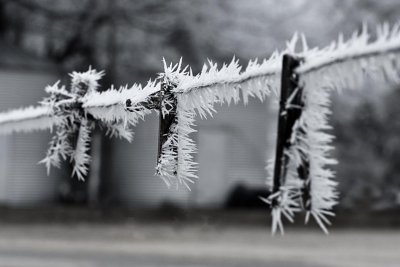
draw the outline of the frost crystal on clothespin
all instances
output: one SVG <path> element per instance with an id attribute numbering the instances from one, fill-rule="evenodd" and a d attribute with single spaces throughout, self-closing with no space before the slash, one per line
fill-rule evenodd
<path id="1" fill-rule="evenodd" d="M 293 162 L 292 153 L 292 137 L 297 123 L 302 113 L 302 89 L 298 83 L 298 77 L 294 72 L 295 68 L 299 66 L 301 59 L 290 55 L 284 55 L 283 60 L 280 105 L 278 120 L 278 133 L 276 151 L 273 174 L 270 179 L 271 194 L 268 198 L 263 200 L 271 205 L 272 213 L 272 232 L 275 233 L 278 229 L 283 233 L 282 215 L 292 222 L 294 219 L 294 213 L 300 210 L 301 207 L 298 200 L 301 196 L 299 193 L 302 188 L 302 184 L 295 170 L 306 170 L 308 166 L 304 164 L 307 156 L 305 153 L 300 162 Z M 294 163 L 295 169 L 291 168 Z"/>
<path id="2" fill-rule="evenodd" d="M 121 89 L 117 91 L 113 87 L 104 93 L 98 92 L 99 81 L 105 73 L 90 69 L 86 72 L 74 72 L 70 74 L 71 78 L 71 87 L 68 91 L 64 86 L 60 87 L 58 82 L 52 86 L 48 86 L 45 90 L 50 96 L 41 101 L 41 105 L 48 108 L 52 117 L 55 122 L 55 134 L 52 138 L 46 156 L 40 163 L 45 164 L 48 172 L 51 166 L 60 167 L 62 160 L 70 160 L 73 165 L 72 175 L 76 175 L 79 180 L 83 180 L 88 173 L 91 156 L 89 155 L 91 139 L 91 134 L 97 122 L 100 127 L 106 129 L 106 134 L 112 137 L 118 137 L 123 138 L 129 141 L 133 140 L 133 134 L 130 130 L 127 124 L 132 124 L 137 122 L 137 114 L 134 116 L 127 116 L 120 113 L 125 112 L 123 104 L 121 102 L 121 96 L 125 97 L 130 90 L 126 88 Z"/>
<path id="3" fill-rule="evenodd" d="M 159 103 L 160 118 L 159 149 L 159 153 L 156 171 L 157 175 L 161 177 L 168 186 L 174 186 L 178 188 L 181 184 L 189 190 L 192 183 L 197 179 L 196 170 L 196 165 L 193 159 L 193 155 L 196 151 L 196 147 L 194 141 L 188 136 L 193 132 L 194 120 L 195 115 L 194 110 L 189 109 L 181 103 L 181 94 L 177 93 L 176 89 L 183 76 L 188 74 L 186 70 L 181 68 L 182 60 L 175 66 L 171 65 L 168 67 L 164 60 L 164 73 L 159 76 L 161 83 L 161 89 L 159 93 L 160 100 Z"/>
<path id="4" fill-rule="evenodd" d="M 104 73 L 90 68 L 87 72 L 74 72 L 70 75 L 72 84 L 68 90 L 58 82 L 51 86 L 46 86 L 45 91 L 50 95 L 40 102 L 40 106 L 24 108 L 0 113 L 0 134 L 8 134 L 20 131 L 24 132 L 55 128 L 55 133 L 51 140 L 46 156 L 40 163 L 45 164 L 48 172 L 51 166 L 60 167 L 62 161 L 69 159 L 73 165 L 73 172 L 81 181 L 87 175 L 90 161 L 89 152 L 90 148 L 91 132 L 96 125 L 105 130 L 107 136 L 124 138 L 130 142 L 133 138 L 133 133 L 130 128 L 143 118 L 149 111 L 143 110 L 128 113 L 125 108 L 126 99 L 139 91 L 147 93 L 156 91 L 157 87 L 154 82 L 149 82 L 143 90 L 140 85 L 134 85 L 130 88 L 122 87 L 117 91 L 113 87 L 103 92 L 98 92 L 99 82 Z"/>
<path id="5" fill-rule="evenodd" d="M 98 82 L 104 74 L 98 71 L 90 69 L 86 72 L 74 72 L 70 74 L 71 78 L 71 87 L 68 91 L 64 86 L 60 87 L 58 82 L 52 86 L 48 86 L 45 90 L 50 96 L 44 99 L 41 104 L 50 108 L 52 116 L 57 120 L 55 134 L 52 138 L 46 156 L 40 163 L 45 164 L 49 174 L 50 166 L 60 167 L 62 160 L 70 159 L 73 164 L 73 170 L 72 175 L 76 174 L 79 180 L 84 180 L 89 168 L 90 158 L 89 154 L 91 137 L 90 134 L 96 125 L 94 119 L 90 114 L 86 113 L 82 106 L 82 98 L 88 93 L 96 92 L 99 86 Z"/>

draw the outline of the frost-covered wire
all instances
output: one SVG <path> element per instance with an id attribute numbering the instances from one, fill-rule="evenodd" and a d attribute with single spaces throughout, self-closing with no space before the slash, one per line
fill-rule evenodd
<path id="1" fill-rule="evenodd" d="M 241 99 L 247 105 L 249 97 L 256 97 L 263 101 L 271 92 L 278 96 L 280 87 L 282 55 L 288 53 L 303 58 L 303 63 L 294 71 L 300 78 L 299 84 L 303 89 L 304 106 L 301 117 L 294 126 L 290 149 L 285 153 L 290 160 L 284 183 L 277 194 L 264 200 L 270 203 L 273 198 L 278 199 L 278 205 L 272 210 L 273 220 L 273 231 L 283 230 L 282 217 L 292 221 L 296 212 L 305 208 L 307 213 L 307 220 L 312 215 L 325 232 L 328 223 L 327 216 L 333 215 L 332 210 L 338 199 L 334 174 L 327 168 L 336 161 L 330 158 L 331 142 L 333 138 L 329 133 L 328 117 L 330 113 L 329 96 L 331 91 L 357 87 L 363 83 L 366 75 L 375 79 L 400 83 L 400 25 L 395 25 L 392 29 L 386 24 L 378 29 L 376 39 L 372 41 L 366 28 L 359 34 L 355 34 L 346 42 L 341 35 L 338 41 L 323 49 L 308 49 L 305 37 L 300 39 L 304 50 L 296 53 L 295 48 L 299 41 L 297 34 L 288 44 L 286 50 L 281 53 L 276 52 L 268 59 L 261 61 L 250 61 L 246 69 L 234 58 L 231 62 L 220 67 L 211 61 L 204 65 L 202 71 L 195 76 L 189 68 L 183 68 L 181 62 L 174 66 L 164 64 L 164 76 L 173 81 L 174 85 L 172 92 L 176 101 L 176 120 L 169 129 L 170 134 L 163 146 L 161 155 L 157 167 L 158 172 L 168 184 L 181 184 L 187 187 L 196 179 L 194 156 L 197 147 L 189 135 L 194 132 L 194 120 L 196 113 L 203 117 L 212 116 L 215 111 L 214 105 L 222 103 L 238 103 Z M 146 86 L 136 85 L 98 92 L 99 80 L 104 74 L 91 69 L 83 73 L 75 72 L 71 74 L 71 86 L 68 90 L 57 83 L 45 89 L 50 96 L 44 100 L 39 107 L 31 107 L 0 114 L 0 133 L 37 130 L 55 127 L 56 131 L 44 161 L 47 167 L 60 165 L 62 160 L 70 158 L 77 164 L 74 170 L 82 178 L 86 173 L 89 160 L 88 148 L 91 126 L 83 126 L 82 121 L 89 125 L 94 119 L 104 128 L 109 136 L 118 136 L 132 141 L 133 133 L 127 126 L 135 125 L 154 109 L 159 109 L 160 81 L 149 81 Z M 305 181 L 300 180 L 296 169 L 306 159 L 309 164 L 309 175 Z M 306 207 L 301 202 L 302 196 L 301 192 L 306 186 L 310 193 Z M 168 114 L 167 105 L 161 105 L 161 114 Z M 81 136 L 77 139 L 79 143 L 73 143 L 77 134 Z M 271 186 L 271 178 L 267 181 Z"/>
<path id="2" fill-rule="evenodd" d="M 237 104 L 242 99 L 245 105 L 250 97 L 257 97 L 262 101 L 273 92 L 277 96 L 280 85 L 281 62 L 283 53 L 276 52 L 269 59 L 265 59 L 259 64 L 257 60 L 249 62 L 247 68 L 243 68 L 235 58 L 228 64 L 223 64 L 221 68 L 217 64 L 210 61 L 202 67 L 202 71 L 195 76 L 188 67 L 182 68 L 182 61 L 175 65 L 171 64 L 168 66 L 164 60 L 164 68 L 165 76 L 174 81 L 175 85 L 173 92 L 176 96 L 177 100 L 177 112 L 178 122 L 174 129 L 176 133 L 170 137 L 169 141 L 170 145 L 161 156 L 161 160 L 156 168 L 168 185 L 170 180 L 177 179 L 180 183 L 184 183 L 187 188 L 188 184 L 181 181 L 187 181 L 192 182 L 197 178 L 196 171 L 197 164 L 194 161 L 194 155 L 196 152 L 196 145 L 190 137 L 190 133 L 195 132 L 194 125 L 194 119 L 196 111 L 202 118 L 212 117 L 215 111 L 214 104 L 233 103 Z M 288 50 L 294 46 L 295 39 L 288 43 Z M 177 160 L 179 163 L 177 168 L 175 167 Z M 177 150 L 179 153 L 176 157 Z"/>
<path id="3" fill-rule="evenodd" d="M 150 81 L 143 87 L 135 83 L 132 87 L 124 86 L 117 90 L 113 88 L 103 92 L 95 92 L 87 94 L 83 99 L 82 107 L 95 118 L 104 122 L 108 122 L 123 121 L 127 125 L 136 125 L 140 119 L 144 119 L 144 116 L 151 113 L 151 109 L 146 108 L 143 104 L 147 102 L 149 97 L 159 90 L 159 84 L 155 81 Z M 130 106 L 126 108 L 126 101 L 130 100 Z M 127 112 L 128 108 L 132 112 Z"/>
<path id="4" fill-rule="evenodd" d="M 370 34 L 365 24 L 360 33 L 355 32 L 349 40 L 345 41 L 343 35 L 340 35 L 338 40 L 326 48 L 319 50 L 315 50 L 305 54 L 306 60 L 304 64 L 297 69 L 297 73 L 304 75 L 316 75 L 329 74 L 330 80 L 332 82 L 340 87 L 345 84 L 337 82 L 345 82 L 346 86 L 353 87 L 360 84 L 356 82 L 364 81 L 365 75 L 370 75 L 374 78 L 379 78 L 378 75 L 386 75 L 384 80 L 388 79 L 396 82 L 400 82 L 398 74 L 398 64 L 400 49 L 400 23 L 390 28 L 389 24 L 384 24 L 377 28 L 376 36 L 375 40 L 371 40 Z"/>
<path id="5" fill-rule="evenodd" d="M 30 106 L 32 107 L 23 108 L 3 113 L 0 114 L 0 134 L 10 134 L 16 132 L 28 132 L 38 130 L 50 129 L 55 123 L 54 119 L 51 115 L 51 109 L 47 107 L 43 106 L 36 107 Z"/>
<path id="6" fill-rule="evenodd" d="M 210 61 L 204 65 L 202 71 L 197 75 L 193 75 L 192 71 L 187 68 L 182 68 L 182 61 L 175 65 L 167 65 L 164 60 L 164 75 L 174 82 L 175 86 L 172 92 L 176 95 L 177 101 L 177 114 L 178 122 L 174 127 L 171 135 L 166 143 L 160 158 L 157 168 L 157 172 L 169 186 L 173 180 L 174 180 L 188 188 L 190 183 L 197 179 L 196 170 L 197 163 L 194 162 L 194 155 L 197 151 L 195 142 L 190 138 L 190 134 L 195 132 L 194 123 L 196 112 L 203 118 L 210 116 L 215 112 L 214 105 L 217 103 L 238 103 L 242 97 L 244 103 L 247 104 L 249 97 L 258 97 L 262 102 L 272 91 L 277 93 L 279 87 L 280 73 L 280 68 L 279 63 L 281 54 L 274 53 L 271 58 L 260 63 L 256 61 L 250 61 L 244 72 L 236 59 L 233 59 L 230 64 L 225 64 L 220 68 L 214 63 Z"/>
<path id="7" fill-rule="evenodd" d="M 224 64 L 220 67 L 211 61 L 204 65 L 201 72 L 194 76 L 191 71 L 179 76 L 179 80 L 176 88 L 174 92 L 182 96 L 188 109 L 196 110 L 201 117 L 211 116 L 215 112 L 214 103 L 238 103 L 241 98 L 246 105 L 249 97 L 256 97 L 263 101 L 272 92 L 277 93 L 280 85 L 281 57 L 281 53 L 274 53 L 269 59 L 265 59 L 260 63 L 256 60 L 249 62 L 247 68 L 244 69 L 235 58 L 228 64 Z"/>
<path id="8" fill-rule="evenodd" d="M 143 91 L 155 91 L 155 84 L 151 83 L 143 90 L 137 84 L 130 88 L 123 88 L 118 91 L 111 89 L 104 93 L 99 93 L 100 80 L 104 74 L 90 68 L 85 72 L 71 72 L 71 86 L 68 90 L 58 82 L 45 88 L 45 92 L 50 95 L 41 101 L 37 107 L 32 107 L 0 113 L 0 133 L 7 134 L 17 131 L 28 131 L 55 128 L 55 133 L 50 142 L 46 156 L 40 163 L 45 164 L 48 173 L 51 166 L 60 167 L 63 160 L 71 159 L 73 163 L 73 175 L 76 174 L 79 179 L 83 180 L 88 171 L 88 167 L 90 159 L 89 151 L 90 145 L 90 133 L 97 121 L 99 126 L 106 129 L 106 134 L 112 137 L 119 137 L 131 141 L 134 135 L 129 126 L 136 124 L 139 118 L 143 118 L 146 111 L 138 111 L 133 114 L 126 113 L 124 103 L 127 97 L 134 95 L 136 97 L 143 95 Z"/>

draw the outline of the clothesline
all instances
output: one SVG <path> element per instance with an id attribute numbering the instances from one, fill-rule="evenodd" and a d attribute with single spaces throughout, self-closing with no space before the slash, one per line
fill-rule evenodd
<path id="1" fill-rule="evenodd" d="M 74 171 L 80 179 L 84 179 L 89 167 L 90 155 L 87 155 L 91 132 L 96 122 L 105 127 L 109 136 L 118 136 L 131 141 L 133 127 L 154 109 L 159 110 L 161 121 L 171 114 L 165 133 L 159 134 L 166 137 L 161 144 L 157 172 L 168 185 L 183 185 L 189 189 L 189 184 L 196 180 L 196 164 L 193 160 L 193 155 L 196 151 L 196 145 L 190 137 L 193 132 L 196 113 L 202 117 L 213 116 L 215 103 L 237 103 L 241 100 L 247 105 L 249 97 L 256 97 L 262 100 L 269 96 L 279 97 L 282 79 L 292 79 L 292 77 L 282 77 L 282 62 L 284 55 L 290 55 L 294 58 L 300 59 L 299 66 L 293 69 L 292 75 L 296 76 L 296 86 L 302 89 L 303 106 L 301 115 L 294 125 L 290 146 L 284 153 L 298 167 L 305 154 L 310 162 L 307 190 L 310 190 L 310 208 L 306 213 L 313 216 L 325 231 L 325 224 L 330 224 L 325 215 L 333 215 L 331 210 L 337 201 L 336 183 L 328 165 L 335 163 L 329 156 L 331 136 L 324 131 L 329 128 L 328 119 L 330 112 L 329 93 L 335 89 L 355 88 L 364 81 L 366 75 L 376 79 L 400 83 L 400 25 L 395 25 L 392 29 L 386 24 L 377 29 L 376 39 L 371 41 L 366 27 L 359 34 L 355 34 L 346 42 L 342 36 L 329 46 L 322 49 L 309 49 L 305 37 L 297 34 L 288 42 L 285 51 L 275 52 L 269 59 L 250 61 L 244 68 L 235 57 L 231 62 L 220 67 L 211 61 L 205 64 L 199 74 L 194 75 L 189 67 L 184 68 L 181 61 L 176 65 L 164 63 L 164 72 L 157 79 L 150 81 L 145 85 L 135 84 L 130 87 L 112 88 L 103 92 L 97 92 L 99 81 L 104 74 L 91 69 L 84 73 L 72 72 L 70 91 L 57 83 L 45 89 L 49 96 L 36 107 L 31 107 L 0 113 L 0 133 L 7 134 L 14 132 L 40 130 L 56 127 L 56 131 L 46 157 L 43 161 L 47 166 L 59 166 L 61 160 L 70 157 L 75 164 Z M 304 181 L 300 181 L 297 174 L 288 166 L 287 178 L 273 197 L 279 200 L 273 208 L 274 228 L 283 230 L 281 214 L 292 220 L 296 212 L 302 209 L 298 192 L 304 189 Z M 267 186 L 273 188 L 273 179 L 268 175 Z M 78 142 L 71 145 L 71 137 L 78 134 Z M 288 105 L 284 111 L 289 111 L 291 102 Z M 271 198 L 264 200 L 271 203 Z"/>

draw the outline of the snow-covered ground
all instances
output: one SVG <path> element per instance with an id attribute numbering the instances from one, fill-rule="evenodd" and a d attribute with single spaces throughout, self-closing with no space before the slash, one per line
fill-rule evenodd
<path id="1" fill-rule="evenodd" d="M 289 230 L 284 237 L 270 235 L 267 227 L 231 226 L 227 228 L 205 224 L 201 225 L 141 224 L 130 224 L 100 225 L 80 224 L 46 225 L 42 224 L 30 225 L 1 225 L 0 230 L 0 267 L 73 267 L 140 266 L 144 267 L 163 266 L 210 267 L 228 266 L 299 267 L 369 267 L 376 266 L 395 267 L 400 266 L 400 230 L 333 230 L 330 236 L 326 236 L 319 231 Z"/>

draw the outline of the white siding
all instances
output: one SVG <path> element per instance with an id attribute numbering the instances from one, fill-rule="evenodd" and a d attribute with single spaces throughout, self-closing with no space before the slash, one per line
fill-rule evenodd
<path id="1" fill-rule="evenodd" d="M 210 180 L 210 176 L 219 180 L 214 182 L 216 186 L 212 186 L 212 181 L 208 181 L 206 187 L 202 186 L 202 181 L 194 188 L 197 200 L 202 195 L 206 194 L 210 196 L 214 196 L 213 205 L 217 207 L 224 205 L 232 190 L 239 184 L 244 185 L 250 188 L 264 188 L 266 175 L 265 167 L 267 159 L 271 156 L 274 150 L 273 144 L 274 144 L 276 125 L 276 118 L 275 105 L 269 101 L 262 103 L 256 99 L 251 99 L 246 107 L 242 104 L 228 106 L 224 105 L 217 108 L 218 112 L 213 118 L 206 120 L 197 122 L 200 137 L 198 142 L 199 148 L 199 155 L 200 179 Z M 216 154 L 220 157 L 217 163 L 210 161 L 209 158 L 214 158 Z M 202 192 L 203 190 L 214 191 L 216 192 Z M 216 151 L 223 148 L 224 152 Z M 201 138 L 203 132 L 203 136 L 207 136 L 207 138 Z M 221 186 L 221 181 L 223 181 L 224 186 Z M 203 144 L 207 142 L 210 144 Z M 204 175 L 209 177 L 202 177 Z"/>
<path id="2" fill-rule="evenodd" d="M 0 191 L 0 200 L 3 204 L 18 205 L 35 205 L 43 202 L 47 203 L 55 198 L 57 182 L 55 178 L 46 176 L 45 166 L 37 164 L 39 160 L 43 158 L 51 135 L 47 132 L 36 132 L 34 133 L 20 133 L 7 136 L 0 136 L 0 148 L 2 151 L 0 154 L 0 185 L 2 188 Z M 25 71 L 20 72 L 8 70 L 0 70 L 0 111 L 4 111 L 22 106 L 35 105 L 44 95 L 44 88 L 47 84 L 56 82 L 56 77 L 52 75 L 47 75 L 43 73 L 33 73 Z"/>
<path id="3" fill-rule="evenodd" d="M 202 129 L 198 134 L 199 138 L 198 138 L 200 146 L 199 151 L 198 160 L 201 164 L 198 174 L 201 179 L 199 179 L 194 187 L 194 196 L 193 201 L 196 206 L 201 207 L 209 207 L 214 208 L 221 207 L 225 201 L 226 196 L 229 190 L 227 183 L 227 176 L 228 170 L 224 161 L 228 156 L 227 151 L 228 153 L 227 145 L 228 145 L 226 132 L 220 129 Z"/>
<path id="4" fill-rule="evenodd" d="M 135 138 L 132 144 L 122 141 L 114 141 L 112 168 L 115 192 L 121 202 L 133 206 L 157 206 L 166 201 L 178 203 L 184 206 L 215 207 L 223 205 L 234 186 L 240 183 L 253 187 L 265 187 L 265 162 L 271 152 L 276 126 L 276 115 L 269 103 L 261 103 L 256 100 L 251 100 L 247 107 L 242 104 L 218 107 L 218 113 L 207 120 L 196 120 L 198 132 L 192 136 L 196 141 L 199 147 L 199 154 L 195 157 L 199 164 L 199 181 L 192 187 L 192 191 L 188 192 L 183 188 L 178 190 L 172 189 L 168 190 L 163 182 L 154 175 L 156 161 L 158 128 L 158 117 L 154 114 L 147 117 L 145 122 L 140 122 L 135 129 Z"/>
<path id="5" fill-rule="evenodd" d="M 186 206 L 189 199 L 189 192 L 185 189 L 181 187 L 178 191 L 174 188 L 168 189 L 164 182 L 154 175 L 157 158 L 158 140 L 158 117 L 155 113 L 146 117 L 146 121 L 140 123 L 135 129 L 135 137 L 131 145 L 125 141 L 117 141 L 113 142 L 113 156 L 112 167 L 113 179 L 118 199 L 127 205 L 135 207 L 157 207 L 166 202 Z"/>

